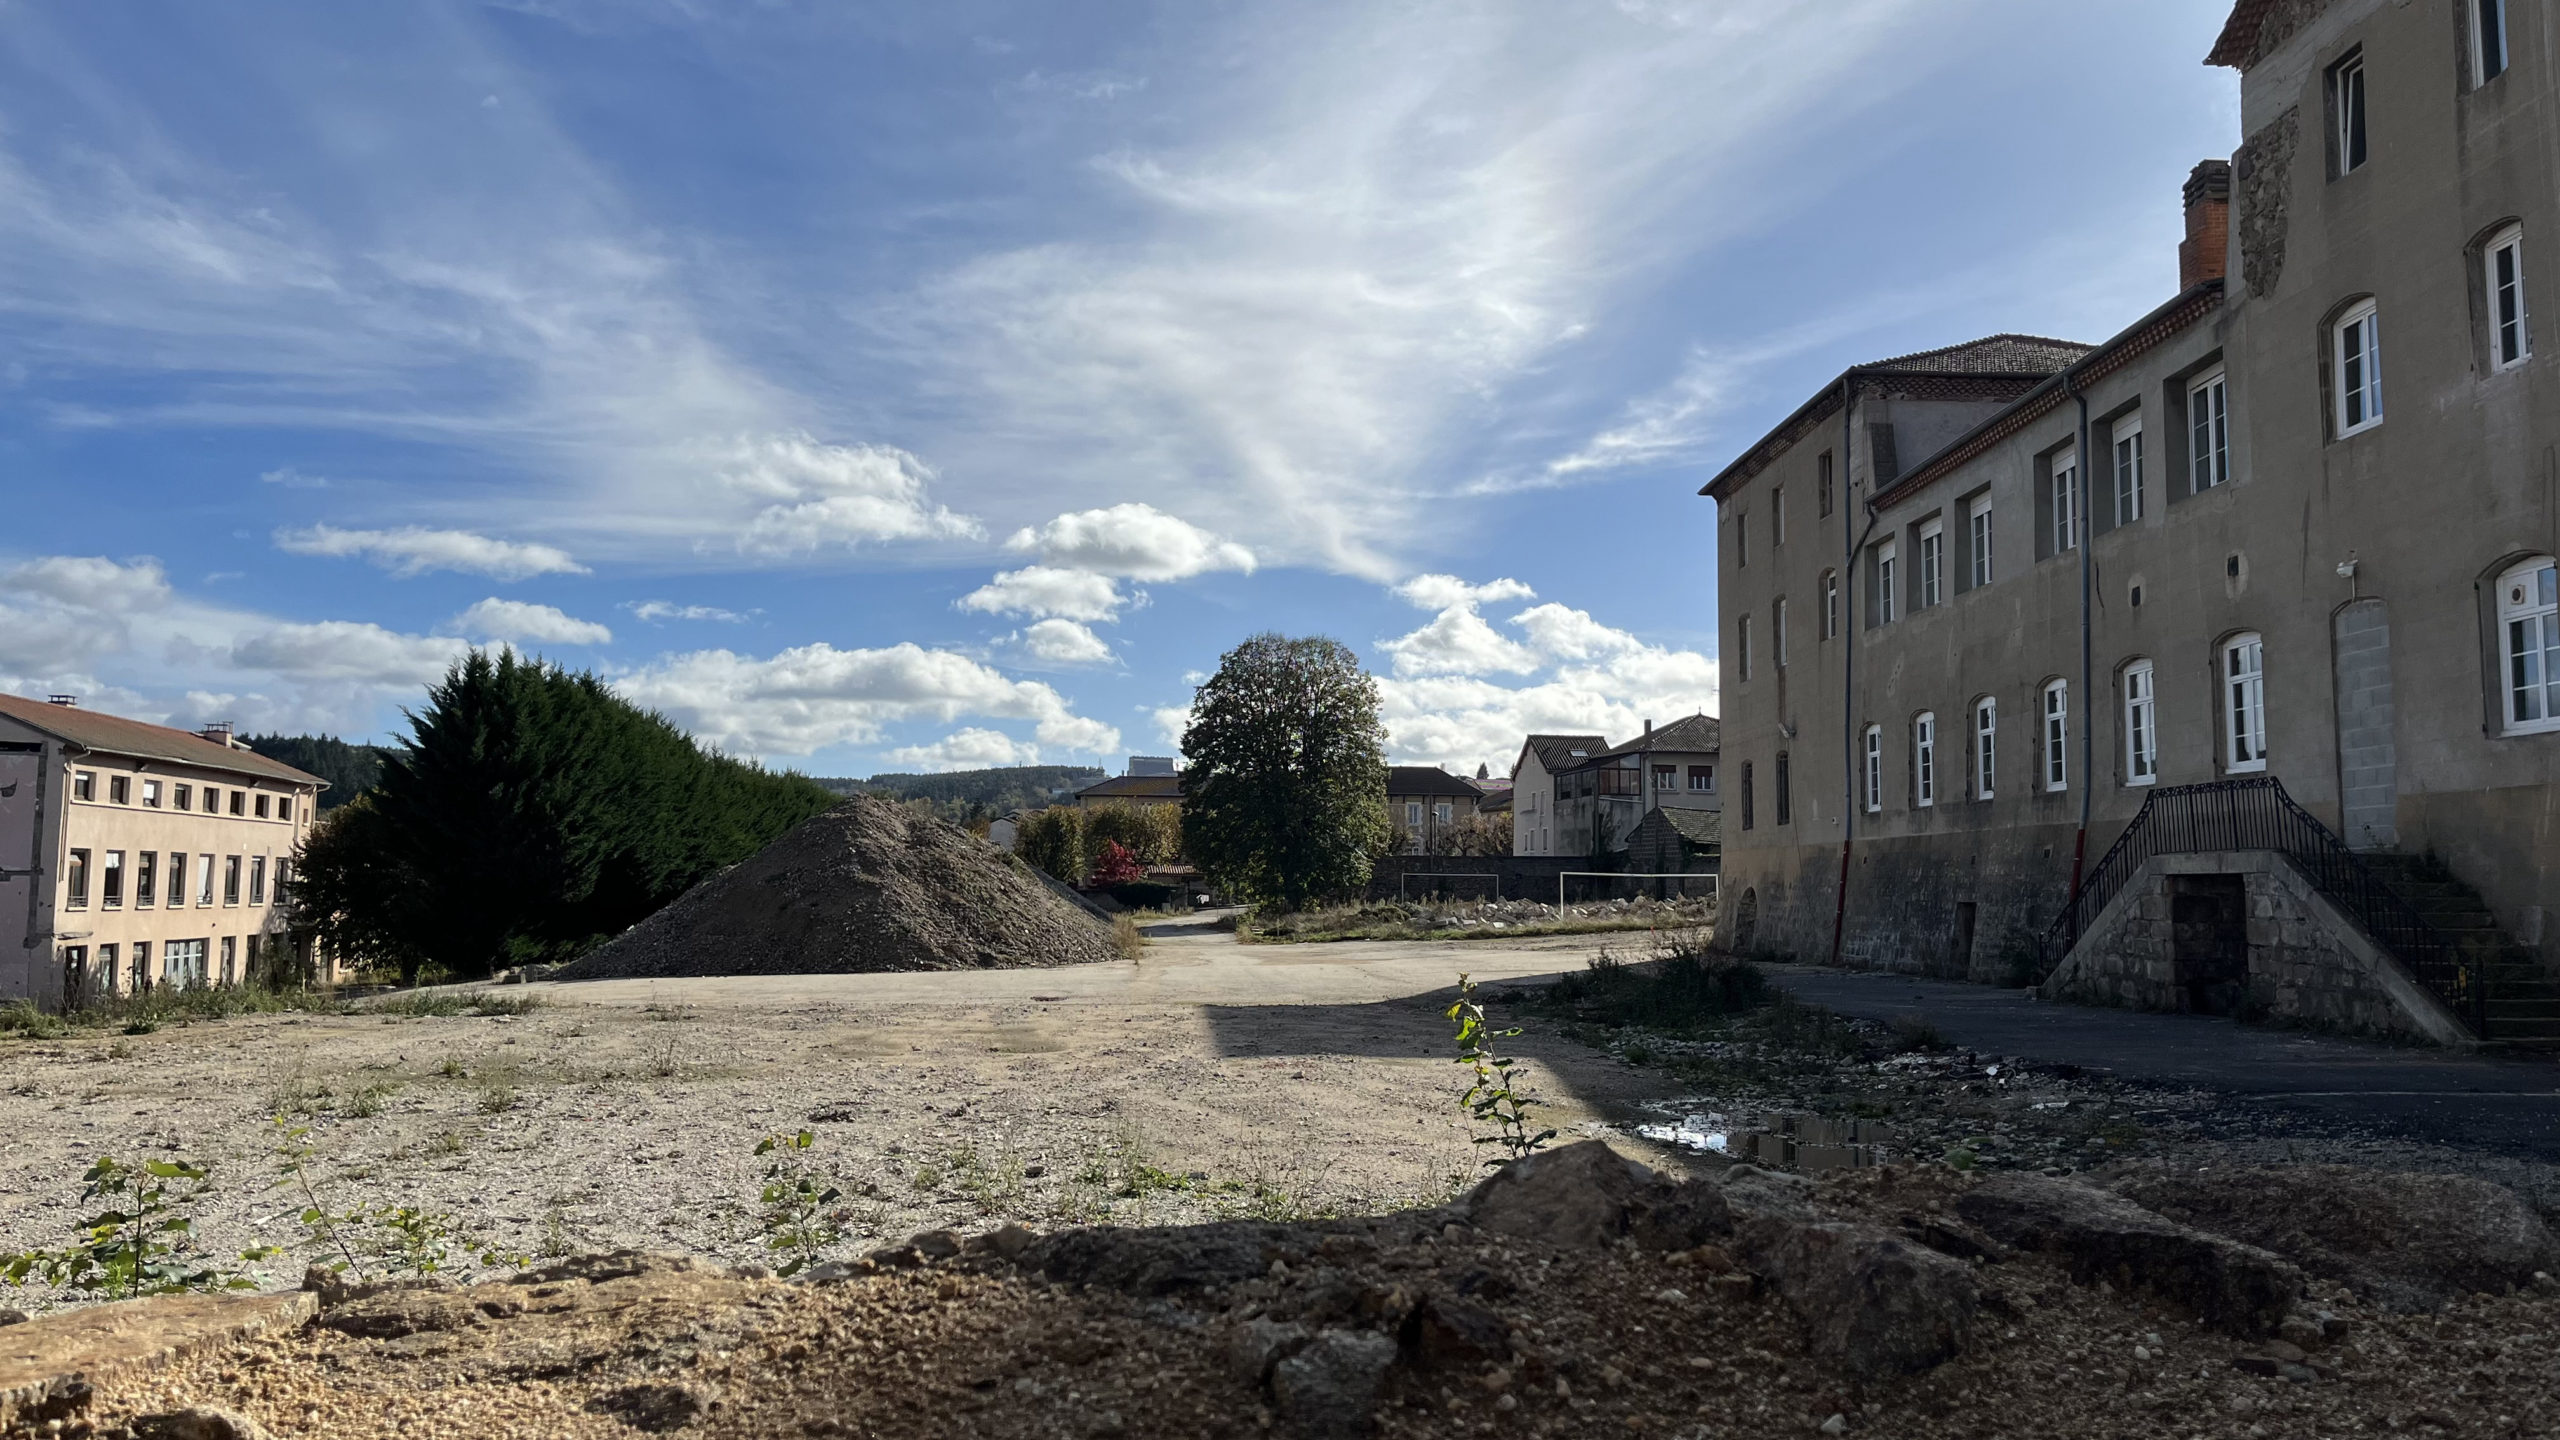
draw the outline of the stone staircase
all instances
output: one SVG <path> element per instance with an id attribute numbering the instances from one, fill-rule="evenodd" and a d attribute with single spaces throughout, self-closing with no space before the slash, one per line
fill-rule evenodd
<path id="1" fill-rule="evenodd" d="M 2390 853 L 2365 853 L 2361 858 L 2383 884 L 2421 913 L 2458 947 L 2487 985 L 2487 1044 L 2495 1047 L 2560 1055 L 2560 981 L 2532 952 L 2505 932 L 2476 890 L 2461 881 L 2432 856 Z"/>

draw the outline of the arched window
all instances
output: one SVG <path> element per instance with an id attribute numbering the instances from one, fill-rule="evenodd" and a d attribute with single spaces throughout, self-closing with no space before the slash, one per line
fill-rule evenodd
<path id="1" fill-rule="evenodd" d="M 2503 731 L 2511 735 L 2560 729 L 2560 568 L 2551 557 L 2535 557 L 2509 569 L 2500 576 L 2497 587 L 2498 612 L 2505 656 Z"/>
<path id="2" fill-rule="evenodd" d="M 1935 788 L 1935 757 L 1936 725 L 1934 713 L 1924 712 L 1915 718 L 1913 730 L 1913 779 L 1915 808 L 1928 808 L 1934 806 Z"/>
<path id="3" fill-rule="evenodd" d="M 2152 661 L 2138 660 L 2123 668 L 2123 686 L 2125 757 L 2125 784 L 2137 786 L 2155 784 L 2157 777 L 2156 675 Z"/>
<path id="4" fill-rule="evenodd" d="M 1973 710 L 1973 744 L 1976 799 L 1986 801 L 1993 799 L 1996 749 L 1996 699 L 1986 696 L 1976 701 Z"/>
<path id="5" fill-rule="evenodd" d="M 1863 804 L 1866 811 L 1873 814 L 1881 810 L 1882 802 L 1881 726 L 1871 725 L 1865 729 L 1864 737 L 1862 767 Z"/>
<path id="6" fill-rule="evenodd" d="M 2257 772 L 2266 769 L 2267 745 L 2263 644 L 2259 634 L 2247 631 L 2222 642 L 2218 665 L 2222 686 L 2227 770 L 2234 773 Z"/>
<path id="7" fill-rule="evenodd" d="M 2047 791 L 2058 791 L 2068 788 L 2067 750 L 2068 744 L 2068 682 L 2058 679 L 2046 683 L 2042 693 L 2042 706 L 2044 725 L 2044 781 Z"/>

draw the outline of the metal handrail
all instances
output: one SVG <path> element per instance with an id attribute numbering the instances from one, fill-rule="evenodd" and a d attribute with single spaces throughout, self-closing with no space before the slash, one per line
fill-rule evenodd
<path id="1" fill-rule="evenodd" d="M 2324 824 L 2293 800 L 2276 777 L 2264 776 L 2154 789 L 2133 819 L 2038 939 L 2039 971 L 2049 975 L 2136 872 L 2157 854 L 2271 849 L 2289 857 L 2323 894 L 2349 913 L 2423 986 L 2439 997 L 2477 1033 L 2486 1034 L 2487 979 L 2454 942 L 2403 897 L 2392 890 Z"/>

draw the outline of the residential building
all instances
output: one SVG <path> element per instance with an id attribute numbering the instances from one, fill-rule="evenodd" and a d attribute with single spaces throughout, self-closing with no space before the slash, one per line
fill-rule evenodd
<path id="1" fill-rule="evenodd" d="M 1604 735 L 1529 735 L 1512 769 L 1513 855 L 1538 857 L 1584 853 L 1582 849 L 1560 846 L 1559 804 L 1573 799 L 1573 785 L 1558 785 L 1557 775 L 1579 769 L 1591 756 L 1608 748 Z"/>
<path id="2" fill-rule="evenodd" d="M 2187 183 L 2179 291 L 2096 347 L 2004 337 L 1846 371 L 1730 465 L 1702 491 L 1718 502 L 1719 605 L 1730 657 L 1723 706 L 1736 743 L 1725 865 L 1727 941 L 1740 948 L 1990 980 L 2096 975 L 2121 1002 L 2216 1009 L 2245 989 L 2317 1023 L 2418 1032 L 2345 994 L 2411 978 L 2453 1010 L 2503 993 L 2512 1034 L 2535 1026 L 2560 825 L 2560 508 L 2547 458 L 2560 443 L 2560 390 L 2535 352 L 2528 299 L 2537 235 L 2560 234 L 2549 134 L 2558 15 L 2492 0 L 2422 7 L 2377 0 L 2241 0 L 2210 56 L 2242 71 L 2242 142 L 2233 161 L 2198 164 Z M 2473 895 L 2496 932 L 2439 965 L 2436 926 L 2402 900 L 2417 854 L 2446 868 L 2431 890 Z M 1747 517 L 1819 484 L 1833 505 L 1786 547 Z M 1764 619 L 1806 595 L 1822 618 L 1773 664 Z M 2240 968 L 2229 986 L 2196 978 L 2215 947 Z"/>
<path id="3" fill-rule="evenodd" d="M 1721 755 L 1720 721 L 1700 713 L 1658 728 L 1647 719 L 1642 735 L 1622 745 L 1602 749 L 1557 774 L 1559 853 L 1603 857 L 1624 852 L 1643 818 L 1662 807 L 1709 812 L 1722 808 L 1718 767 Z"/>
<path id="4" fill-rule="evenodd" d="M 1180 805 L 1182 796 L 1178 765 L 1169 757 L 1131 756 L 1125 774 L 1096 782 L 1075 792 L 1073 804 L 1085 808 L 1114 804 L 1142 806 Z"/>
<path id="5" fill-rule="evenodd" d="M 309 975 L 314 959 L 309 941 L 290 934 L 288 901 L 295 855 L 313 820 L 325 781 L 247 750 L 222 725 L 197 734 L 80 709 L 69 695 L 46 702 L 0 694 L 0 916 L 17 943 L 0 942 L 0 1000 L 22 998 L 55 1009 L 151 985 L 232 985 L 286 968 Z"/>
<path id="6" fill-rule="evenodd" d="M 1473 782 L 1437 767 L 1392 765 L 1387 768 L 1386 795 L 1390 820 L 1402 834 L 1404 850 L 1414 854 L 1431 853 L 1434 839 L 1477 814 L 1485 793 Z"/>

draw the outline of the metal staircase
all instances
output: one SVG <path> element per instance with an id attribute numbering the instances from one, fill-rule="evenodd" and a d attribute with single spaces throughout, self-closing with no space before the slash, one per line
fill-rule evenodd
<path id="1" fill-rule="evenodd" d="M 2511 938 L 2476 890 L 2460 881 L 2433 856 L 2373 852 L 2361 858 L 2383 884 L 2425 918 L 2464 958 L 2465 966 L 2480 977 L 2484 993 L 2482 1039 L 2502 1047 L 2560 1053 L 2560 984 L 2530 949 Z"/>

